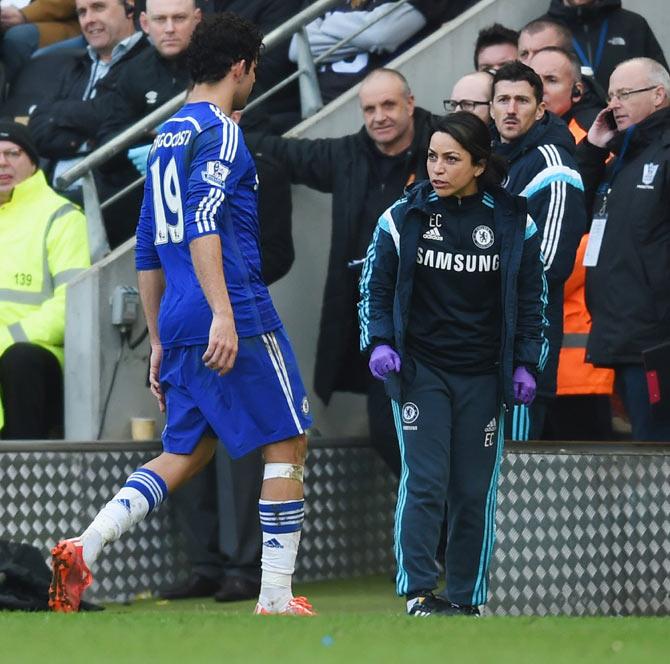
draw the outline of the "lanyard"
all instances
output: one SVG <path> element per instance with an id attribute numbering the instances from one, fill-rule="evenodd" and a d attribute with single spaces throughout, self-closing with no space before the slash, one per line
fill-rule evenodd
<path id="1" fill-rule="evenodd" d="M 607 196 L 611 190 L 611 187 L 617 175 L 623 167 L 623 160 L 629 146 L 636 125 L 632 125 L 626 129 L 621 149 L 615 160 L 609 179 L 601 184 L 597 191 L 598 195 L 604 196 L 601 209 L 601 213 L 605 212 L 607 200 Z"/>
<path id="2" fill-rule="evenodd" d="M 597 72 L 601 62 L 608 32 L 608 19 L 605 19 L 601 27 L 596 55 L 593 63 L 590 62 L 578 40 L 574 36 L 572 41 L 574 49 L 583 65 L 591 68 L 594 74 Z"/>

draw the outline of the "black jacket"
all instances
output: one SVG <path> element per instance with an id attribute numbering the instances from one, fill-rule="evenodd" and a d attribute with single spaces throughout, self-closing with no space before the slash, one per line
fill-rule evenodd
<path id="1" fill-rule="evenodd" d="M 509 408 L 513 403 L 513 369 L 523 364 L 536 373 L 542 370 L 547 359 L 547 341 L 544 336 L 546 284 L 540 252 L 540 237 L 536 227 L 528 215 L 525 200 L 496 187 L 488 192 L 493 198 L 496 234 L 500 233 L 501 304 L 500 397 Z M 433 190 L 429 182 L 424 181 L 414 186 L 393 208 L 386 211 L 380 220 L 367 256 L 360 288 L 359 314 L 362 350 L 368 351 L 381 342 L 394 346 L 402 360 L 401 377 L 410 383 L 413 378 L 414 364 L 405 355 L 405 338 L 409 318 L 418 243 L 424 220 L 432 212 L 429 197 Z M 392 371 L 385 382 L 386 391 L 392 399 L 402 403 L 401 380 Z"/>
<path id="2" fill-rule="evenodd" d="M 88 84 L 93 64 L 88 54 L 84 52 L 72 59 L 70 65 L 61 69 L 58 91 L 53 98 L 45 101 L 37 106 L 30 116 L 29 126 L 40 155 L 49 159 L 64 159 L 76 156 L 84 143 L 89 142 L 91 149 L 95 147 L 101 119 L 106 117 L 106 96 L 114 91 L 121 73 L 127 64 L 150 47 L 146 37 L 142 36 L 136 44 L 118 61 L 113 65 L 105 76 L 96 83 L 96 98 L 82 100 Z"/>
<path id="3" fill-rule="evenodd" d="M 292 235 L 292 202 L 290 182 L 281 164 L 268 155 L 253 151 L 259 181 L 258 200 L 258 210 L 262 263 L 262 275 L 266 284 L 270 285 L 287 274 L 293 263 L 295 257 Z"/>
<path id="4" fill-rule="evenodd" d="M 576 251 L 586 227 L 586 219 L 582 180 L 577 168 L 574 140 L 565 123 L 548 111 L 541 120 L 537 121 L 525 135 L 510 143 L 501 143 L 495 129 L 496 152 L 508 160 L 510 169 L 505 187 L 510 193 L 526 196 L 528 200 L 528 211 L 539 229 L 549 291 L 547 308 L 549 349 L 549 357 L 546 368 L 538 379 L 538 395 L 547 398 L 554 397 L 556 389 L 556 374 L 563 333 L 563 286 L 573 269 Z"/>
<path id="5" fill-rule="evenodd" d="M 592 317 L 592 327 L 587 346 L 587 360 L 597 365 L 610 366 L 627 363 L 641 364 L 641 351 L 670 339 L 670 107 L 656 112 L 642 122 L 632 131 L 631 142 L 623 158 L 623 166 L 614 179 L 607 201 L 607 223 L 597 265 L 586 269 L 586 302 Z M 580 148 L 600 157 L 600 173 L 604 175 L 603 182 L 609 182 L 614 161 L 605 169 L 605 161 L 610 150 L 616 154 L 621 151 L 623 136 L 619 135 L 604 151 L 586 142 Z M 600 207 L 601 197 L 596 199 L 595 210 Z"/>
<path id="6" fill-rule="evenodd" d="M 97 100 L 98 106 L 104 105 L 102 120 L 99 124 L 96 135 L 96 143 L 101 144 L 158 108 L 188 87 L 189 77 L 184 58 L 167 59 L 161 56 L 155 48 L 148 48 L 137 56 L 128 61 L 120 71 L 114 90 L 105 90 L 106 96 Z"/>
<path id="7" fill-rule="evenodd" d="M 639 14 L 622 8 L 620 0 L 597 0 L 592 5 L 577 7 L 565 6 L 562 0 L 552 0 L 548 12 L 544 17 L 565 24 L 571 31 L 589 60 L 593 62 L 597 52 L 603 21 L 608 20 L 608 31 L 600 65 L 594 73 L 597 81 L 607 91 L 611 73 L 620 62 L 635 57 L 649 57 L 668 67 L 663 51 L 646 20 Z"/>
<path id="8" fill-rule="evenodd" d="M 363 211 L 371 184 L 374 180 L 376 152 L 364 126 L 359 132 L 338 138 L 311 139 L 290 139 L 266 136 L 260 145 L 261 151 L 269 153 L 284 166 L 292 182 L 304 184 L 320 191 L 333 194 L 331 244 L 327 277 L 324 293 L 314 379 L 315 391 L 326 404 L 334 391 L 361 391 L 365 389 L 355 378 L 363 373 L 357 370 L 365 365 L 359 354 L 355 303 L 357 299 L 357 273 L 353 274 L 346 264 L 357 256 L 352 248 L 361 224 Z M 414 114 L 415 136 L 404 166 L 405 182 L 425 178 L 425 159 L 435 117 L 421 108 L 416 108 Z M 375 212 L 374 221 L 384 212 L 385 206 Z M 400 190 L 392 193 L 395 199 L 404 193 Z"/>
<path id="9" fill-rule="evenodd" d="M 597 115 L 604 106 L 600 104 L 596 97 L 592 95 L 586 95 L 566 113 L 561 118 L 568 126 L 577 144 L 586 139 L 586 135 L 578 141 L 573 130 L 573 124 L 576 124 L 583 134 L 587 134 Z M 575 157 L 578 168 L 584 182 L 584 200 L 587 213 L 587 226 L 590 220 L 590 212 L 593 206 L 593 201 L 595 194 L 594 188 L 587 188 L 585 178 L 585 174 L 593 169 L 593 165 L 583 162 L 590 157 L 585 151 L 576 150 Z"/>

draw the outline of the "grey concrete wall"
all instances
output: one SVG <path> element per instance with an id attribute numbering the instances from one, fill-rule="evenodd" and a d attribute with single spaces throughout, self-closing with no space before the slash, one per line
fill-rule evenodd
<path id="1" fill-rule="evenodd" d="M 640 14 L 645 17 L 664 51 L 666 59 L 670 58 L 670 3 L 666 0 L 623 0 L 622 4 L 624 8 Z"/>
<path id="2" fill-rule="evenodd" d="M 67 300 L 65 350 L 65 437 L 70 440 L 97 440 L 104 403 L 112 378 L 114 366 L 121 347 L 120 333 L 111 323 L 110 297 L 117 285 L 138 287 L 134 264 L 134 239 L 128 241 L 75 280 L 69 287 Z M 151 417 L 157 419 L 157 431 L 161 430 L 163 421 L 155 400 L 145 386 L 149 349 L 148 338 L 133 351 L 125 345 L 110 398 L 101 439 L 130 439 L 130 417 Z M 131 342 L 138 338 L 146 326 L 140 307 L 139 316 L 131 331 Z"/>
<path id="3" fill-rule="evenodd" d="M 338 394 L 327 408 L 312 394 L 313 372 L 318 326 L 331 232 L 331 197 L 297 185 L 293 191 L 294 213 L 293 221 L 296 262 L 290 273 L 271 288 L 274 300 L 293 342 L 311 399 L 316 429 L 328 437 L 366 434 L 366 419 L 363 399 L 357 395 Z M 66 348 L 66 436 L 73 439 L 93 439 L 97 433 L 102 401 L 106 392 L 119 345 L 119 338 L 109 321 L 109 296 L 117 284 L 135 285 L 132 242 L 128 242 L 74 284 L 69 297 Z M 442 113 L 442 102 L 456 79 L 471 70 L 472 49 L 478 30 L 497 21 L 515 28 L 545 12 L 550 0 L 483 0 L 474 7 L 404 54 L 391 65 L 402 71 L 409 80 L 419 105 L 436 113 Z M 159 416 L 145 385 L 147 342 L 133 352 L 125 351 L 110 403 L 104 437 L 123 438 L 128 436 L 130 416 Z M 358 130 L 363 122 L 357 100 L 357 89 L 353 89 L 295 128 L 290 135 L 312 138 L 344 135 Z M 670 14 L 666 0 L 625 0 L 624 6 L 645 15 L 666 52 L 670 56 Z M 140 332 L 136 325 L 133 336 Z"/>

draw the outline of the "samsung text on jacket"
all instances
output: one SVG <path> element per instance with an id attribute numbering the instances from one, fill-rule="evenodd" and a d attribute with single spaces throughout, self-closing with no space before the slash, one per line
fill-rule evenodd
<path id="1" fill-rule="evenodd" d="M 420 246 L 417 251 L 417 264 L 437 269 L 448 270 L 452 270 L 456 272 L 485 272 L 496 271 L 499 269 L 500 261 L 498 254 L 492 255 L 466 255 L 458 253 L 456 254 L 431 249 L 425 250 Z"/>

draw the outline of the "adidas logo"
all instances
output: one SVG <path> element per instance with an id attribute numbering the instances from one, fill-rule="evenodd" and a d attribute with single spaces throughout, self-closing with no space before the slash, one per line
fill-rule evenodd
<path id="1" fill-rule="evenodd" d="M 282 544 L 275 538 L 272 538 L 262 543 L 264 544 L 262 545 L 270 548 L 274 548 L 276 549 L 280 548 L 284 548 Z"/>
<path id="2" fill-rule="evenodd" d="M 423 238 L 425 239 L 439 241 L 443 241 L 443 238 L 438 229 L 439 228 L 433 227 L 435 228 L 431 228 L 423 234 Z"/>
<path id="3" fill-rule="evenodd" d="M 486 433 L 492 433 L 496 431 L 496 419 L 495 416 L 486 426 L 483 431 Z"/>
<path id="4" fill-rule="evenodd" d="M 128 512 L 130 512 L 131 511 L 130 500 L 126 499 L 117 499 L 113 502 L 115 502 L 119 503 L 125 507 Z"/>

